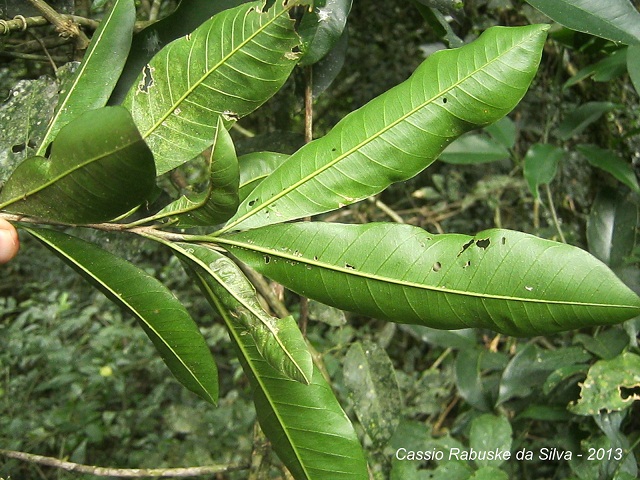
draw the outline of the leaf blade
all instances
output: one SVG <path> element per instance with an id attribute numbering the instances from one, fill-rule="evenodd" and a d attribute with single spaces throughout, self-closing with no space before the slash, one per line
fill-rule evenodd
<path id="1" fill-rule="evenodd" d="M 136 318 L 156 347 L 165 363 L 181 384 L 207 401 L 215 405 L 218 397 L 218 384 L 217 367 L 209 349 L 197 326 L 184 307 L 172 293 L 157 280 L 128 262 L 90 243 L 54 230 L 44 229 L 24 228 L 33 236 L 109 298 Z"/>
<path id="2" fill-rule="evenodd" d="M 269 226 L 214 239 L 258 271 L 299 293 L 335 307 L 373 317 L 403 323 L 414 323 L 442 329 L 454 329 L 474 327 L 487 328 L 512 335 L 537 335 L 593 325 L 621 322 L 640 314 L 640 298 L 628 288 L 601 262 L 578 248 L 513 231 L 494 229 L 481 232 L 474 237 L 456 234 L 432 235 L 416 227 L 394 224 L 344 225 L 324 223 L 298 223 Z"/>
<path id="3" fill-rule="evenodd" d="M 392 183 L 410 178 L 431 164 L 446 145 L 464 132 L 493 122 L 508 113 L 523 96 L 536 71 L 548 27 L 539 25 L 514 29 L 495 28 L 487 30 L 476 42 L 460 49 L 438 52 L 427 59 L 408 80 L 390 90 L 344 118 L 327 135 L 304 146 L 262 183 L 240 206 L 237 214 L 232 218 L 223 231 L 253 228 L 325 212 L 350 204 L 379 192 Z M 500 88 L 500 96 L 493 92 L 492 87 Z"/>
<path id="4" fill-rule="evenodd" d="M 135 5 L 129 0 L 116 0 L 112 8 L 102 21 L 93 36 L 86 54 L 78 69 L 70 80 L 62 88 L 62 92 L 54 116 L 51 120 L 36 155 L 40 156 L 44 155 L 50 142 L 55 138 L 60 129 L 86 111 L 104 107 L 112 92 L 124 67 L 131 46 L 135 16 Z"/>

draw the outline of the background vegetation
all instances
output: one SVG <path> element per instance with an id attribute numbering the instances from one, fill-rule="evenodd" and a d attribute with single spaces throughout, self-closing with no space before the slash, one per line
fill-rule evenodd
<path id="1" fill-rule="evenodd" d="M 638 321 L 532 339 L 518 339 L 476 330 L 446 332 L 361 318 L 312 302 L 308 337 L 322 356 L 339 400 L 358 427 L 374 478 L 424 479 L 438 462 L 402 462 L 393 458 L 398 447 L 428 450 L 456 446 L 509 450 L 555 448 L 574 457 L 488 463 L 497 469 L 495 478 L 636 478 L 639 435 L 637 402 L 640 368 L 637 343 Z M 254 433 L 255 416 L 247 382 L 233 353 L 225 329 L 190 283 L 178 262 L 159 246 L 92 233 L 85 233 L 148 271 L 177 293 L 201 326 L 222 370 L 220 404 L 216 409 L 185 390 L 170 375 L 140 327 L 27 236 L 23 237 L 22 255 L 0 270 L 0 448 L 69 459 L 81 463 L 128 468 L 239 463 L 247 465 L 257 438 Z M 556 26 L 546 46 L 541 68 L 526 98 L 500 127 L 483 134 L 486 151 L 464 146 L 410 181 L 395 185 L 378 197 L 325 217 L 358 223 L 381 220 L 404 221 L 434 232 L 474 232 L 494 226 L 519 230 L 581 246 L 607 262 L 635 291 L 639 292 L 637 234 L 638 216 L 636 162 L 640 161 L 638 96 L 618 44 Z M 315 136 L 321 136 L 343 116 L 408 77 L 428 53 L 443 47 L 442 38 L 408 0 L 355 1 L 349 19 L 345 65 L 331 87 L 315 100 Z M 56 47 L 51 27 L 38 27 L 0 39 L 0 94 L 6 100 L 0 111 L 0 170 L 19 150 L 6 125 L 26 117 L 12 98 L 48 81 L 56 68 L 81 55 L 72 42 Z M 241 153 L 264 141 L 251 133 L 286 132 L 289 146 L 303 140 L 303 71 L 297 71 L 277 97 L 231 132 Z M 467 42 L 492 25 L 519 25 L 547 21 L 536 9 L 518 0 L 467 0 L 463 2 L 415 2 L 441 7 L 457 37 Z M 0 457 L 0 477 L 44 479 L 90 478 Z M 596 373 L 608 392 L 618 392 L 623 404 L 611 407 L 606 392 L 576 408 L 583 382 Z M 99 19 L 110 1 L 51 2 L 57 9 Z M 526 158 L 538 155 L 556 160 L 530 189 Z M 630 451 L 621 461 L 606 459 L 586 460 L 589 447 Z M 451 462 L 447 478 L 459 478 L 485 464 L 475 462 Z M 276 456 L 257 469 L 262 478 L 285 478 Z M 34 14 L 23 3 L 4 2 L 5 17 Z M 368 397 L 363 394 L 362 376 L 353 374 L 358 365 L 366 365 Z M 299 297 L 284 293 L 290 311 L 299 312 Z M 149 19 L 149 1 L 138 5 L 139 20 Z M 171 12 L 176 3 L 160 2 L 159 18 Z M 490 163 L 477 164 L 478 151 L 485 152 Z M 248 478 L 246 470 L 218 478 Z M 537 142 L 552 145 L 554 150 L 531 149 Z M 595 146 L 606 158 L 598 162 Z"/>

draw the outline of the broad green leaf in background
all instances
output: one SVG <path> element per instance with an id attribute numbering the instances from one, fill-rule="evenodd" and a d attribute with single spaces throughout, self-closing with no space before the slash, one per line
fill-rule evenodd
<path id="1" fill-rule="evenodd" d="M 548 184 L 555 178 L 558 164 L 563 158 L 566 153 L 561 148 L 548 144 L 535 144 L 530 147 L 525 156 L 523 173 L 532 194 L 536 200 L 540 198 L 538 189 L 540 185 Z"/>
<path id="2" fill-rule="evenodd" d="M 484 128 L 485 131 L 490 134 L 493 139 L 497 141 L 507 149 L 512 149 L 515 145 L 517 134 L 516 123 L 507 116 L 506 116 L 496 122 Z"/>
<path id="3" fill-rule="evenodd" d="M 281 164 L 289 157 L 289 155 L 273 152 L 256 152 L 244 155 L 238 159 L 240 171 L 240 186 L 239 193 L 240 201 L 242 201 L 255 189 L 257 185 L 269 175 Z"/>
<path id="4" fill-rule="evenodd" d="M 450 13 L 451 10 L 456 10 L 453 6 L 453 2 L 447 2 L 446 0 L 442 2 L 431 2 L 423 0 L 411 0 L 416 9 L 417 9 L 436 35 L 440 39 L 450 48 L 457 48 L 464 45 L 464 41 L 459 38 L 447 20 L 444 12 Z"/>
<path id="5" fill-rule="evenodd" d="M 504 146 L 487 135 L 475 134 L 468 134 L 462 136 L 451 143 L 442 153 L 437 160 L 451 164 L 480 164 L 508 159 L 510 155 L 508 150 Z"/>
<path id="6" fill-rule="evenodd" d="M 621 106 L 610 102 L 588 102 L 569 112 L 560 124 L 556 133 L 557 138 L 565 141 L 582 132 L 590 125 L 597 121 L 604 114 Z"/>
<path id="7" fill-rule="evenodd" d="M 434 329 L 420 325 L 400 325 L 401 329 L 420 341 L 444 348 L 467 350 L 477 345 L 477 331 L 473 329 L 447 330 Z"/>
<path id="8" fill-rule="evenodd" d="M 602 359 L 611 359 L 622 353 L 625 348 L 629 346 L 629 336 L 627 332 L 620 328 L 612 328 L 596 332 L 594 335 L 576 334 L 573 338 L 573 343 L 581 345 L 590 352 Z"/>
<path id="9" fill-rule="evenodd" d="M 614 51 L 601 60 L 580 70 L 563 84 L 563 88 L 567 88 L 576 84 L 589 77 L 594 81 L 599 82 L 608 82 L 626 73 L 627 69 L 628 50 L 636 47 L 624 47 Z"/>
<path id="10" fill-rule="evenodd" d="M 136 318 L 159 352 L 163 360 L 178 380 L 187 388 L 212 404 L 217 404 L 218 386 L 217 368 L 208 346 L 194 321 L 181 303 L 170 291 L 154 278 L 130 263 L 104 250 L 93 244 L 54 230 L 46 229 L 23 228 L 103 293 L 112 301 Z"/>
<path id="11" fill-rule="evenodd" d="M 608 149 L 604 149 L 594 145 L 586 144 L 576 145 L 577 150 L 586 157 L 590 164 L 607 172 L 626 185 L 635 193 L 640 193 L 640 185 L 630 162 L 626 161 L 618 156 L 614 151 Z"/>
<path id="12" fill-rule="evenodd" d="M 337 44 L 343 33 L 352 5 L 352 0 L 313 0 L 313 14 L 305 14 L 300 23 L 298 31 L 302 39 L 302 56 L 300 60 L 300 66 L 306 66 L 314 64 L 327 55 L 330 50 Z"/>
<path id="13" fill-rule="evenodd" d="M 36 153 L 39 157 L 45 155 L 48 146 L 62 127 L 89 110 L 104 107 L 116 84 L 124 66 L 131 46 L 134 23 L 136 14 L 134 2 L 130 0 L 116 0 L 108 14 L 104 16 L 98 28 L 92 37 L 91 42 L 82 62 L 73 76 L 63 84 L 55 114 L 51 120 L 45 135 Z"/>
<path id="14" fill-rule="evenodd" d="M 527 343 L 511 360 L 503 372 L 499 388 L 499 394 L 496 406 L 514 398 L 524 398 L 531 394 L 532 390 L 543 383 L 550 374 L 560 368 L 590 361 L 591 356 L 580 347 L 568 347 L 554 351 L 544 350 L 532 343 Z"/>
<path id="15" fill-rule="evenodd" d="M 253 228 L 337 209 L 382 191 L 390 184 L 410 178 L 431 164 L 445 147 L 464 132 L 490 124 L 507 114 L 524 95 L 537 69 L 548 26 L 535 25 L 526 27 L 489 29 L 475 42 L 459 49 L 437 52 L 424 61 L 408 80 L 378 97 L 343 119 L 325 136 L 308 144 L 299 150 L 258 186 L 241 205 L 236 215 L 223 230 Z"/>
<path id="16" fill-rule="evenodd" d="M 85 113 L 61 129 L 53 144 L 50 158 L 38 157 L 28 158 L 17 167 L 0 193 L 0 210 L 34 216 L 49 220 L 79 224 L 100 222 L 110 220 L 127 212 L 144 202 L 153 191 L 155 184 L 155 168 L 152 155 L 136 128 L 128 111 L 121 107 L 106 107 Z"/>
<path id="17" fill-rule="evenodd" d="M 571 29 L 597 36 L 616 42 L 630 45 L 640 43 L 640 15 L 631 2 L 626 0 L 525 0 L 530 4 L 555 21 Z"/>
<path id="18" fill-rule="evenodd" d="M 365 431 L 374 442 L 379 445 L 385 445 L 391 437 L 399 423 L 402 406 L 400 392 L 393 365 L 384 349 L 375 343 L 366 341 L 353 343 L 345 355 L 343 371 L 345 384 L 349 392 L 357 416 Z"/>
<path id="19" fill-rule="evenodd" d="M 185 195 L 165 207 L 152 218 L 170 217 L 176 221 L 175 225 L 183 227 L 204 226 L 212 226 L 228 220 L 235 212 L 239 204 L 238 192 L 239 188 L 239 166 L 231 136 L 224 127 L 222 119 L 219 118 L 209 162 L 209 182 L 205 191 L 190 195 Z"/>
<path id="20" fill-rule="evenodd" d="M 206 291 L 215 296 L 228 312 L 235 330 L 251 337 L 254 345 L 270 366 L 290 378 L 306 384 L 310 384 L 313 373 L 312 357 L 293 317 L 281 319 L 270 316 L 261 307 L 253 287 L 236 264 L 231 260 L 220 253 L 203 246 L 187 244 L 173 244 L 172 249 L 187 266 L 187 270 L 202 287 L 206 285 Z"/>
<path id="21" fill-rule="evenodd" d="M 473 419 L 471 423 L 469 438 L 469 447 L 478 452 L 511 451 L 512 439 L 512 428 L 508 419 L 503 416 L 496 416 L 492 414 L 484 414 Z M 480 467 L 498 467 L 505 461 L 501 459 L 495 459 L 489 460 L 485 458 L 476 460 L 475 463 Z"/>
<path id="22" fill-rule="evenodd" d="M 139 129 L 155 156 L 158 174 L 162 174 L 192 159 L 211 145 L 219 115 L 228 124 L 252 112 L 279 90 L 296 64 L 299 54 L 295 52 L 299 39 L 293 28 L 293 23 L 288 14 L 293 2 L 284 7 L 279 0 L 267 11 L 263 11 L 263 1 L 249 3 L 221 12 L 199 27 L 194 32 L 167 45 L 146 65 L 124 100 L 123 105 L 129 109 Z"/>
<path id="23" fill-rule="evenodd" d="M 637 392 L 640 385 L 640 356 L 630 352 L 625 352 L 610 360 L 601 360 L 597 362 L 590 368 L 586 379 L 583 383 L 581 389 L 581 398 L 574 404 L 569 406 L 569 410 L 575 414 L 582 415 L 596 415 L 603 410 L 608 412 L 625 410 L 631 406 L 634 401 L 640 400 L 640 396 Z"/>
<path id="24" fill-rule="evenodd" d="M 487 388 L 487 382 L 482 379 L 482 357 L 490 353 L 474 347 L 462 349 L 457 355 L 455 365 L 455 381 L 458 392 L 463 399 L 477 410 L 487 412 L 492 410 L 493 406 L 493 401 Z"/>
<path id="25" fill-rule="evenodd" d="M 606 264 L 613 268 L 623 265 L 625 258 L 631 255 L 638 241 L 637 227 L 640 222 L 640 206 L 628 195 L 623 195 L 613 190 L 604 188 L 599 191 L 593 204 L 588 218 L 586 231 L 589 251 Z"/>
<path id="26" fill-rule="evenodd" d="M 635 45 L 628 48 L 627 59 L 627 69 L 631 80 L 637 93 L 640 94 L 640 45 Z"/>
<path id="27" fill-rule="evenodd" d="M 419 228 L 407 225 L 378 223 L 355 225 L 304 223 L 275 225 L 214 239 L 258 271 L 298 293 L 339 308 L 369 316 L 404 323 L 414 323 L 442 329 L 481 327 L 513 335 L 537 335 L 594 325 L 619 323 L 640 314 L 640 298 L 621 282 L 604 264 L 581 249 L 519 232 L 499 229 L 486 230 L 473 237 L 456 234 L 433 235 Z"/>
<path id="28" fill-rule="evenodd" d="M 243 333 L 244 329 L 234 320 L 221 300 L 217 297 L 204 276 L 195 271 L 200 288 L 225 321 L 245 372 L 250 380 L 254 395 L 254 401 L 259 422 L 278 456 L 297 480 L 360 480 L 368 478 L 367 464 L 361 446 L 351 423 L 337 401 L 329 385 L 324 379 L 319 369 L 313 365 L 313 377 L 310 385 L 304 385 L 286 377 L 269 365 L 258 351 L 252 337 Z"/>

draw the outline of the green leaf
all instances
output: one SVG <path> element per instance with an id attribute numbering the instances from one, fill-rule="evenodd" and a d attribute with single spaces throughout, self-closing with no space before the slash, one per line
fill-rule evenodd
<path id="1" fill-rule="evenodd" d="M 354 409 L 365 431 L 377 445 L 385 445 L 393 434 L 399 423 L 401 407 L 401 397 L 393 365 L 383 348 L 372 342 L 353 342 L 345 357 L 343 370 L 345 385 L 348 389 L 354 405 Z"/>
<path id="2" fill-rule="evenodd" d="M 484 128 L 485 131 L 491 135 L 491 137 L 497 141 L 506 148 L 509 149 L 513 148 L 515 145 L 517 134 L 516 124 L 507 116 L 506 116 L 496 122 Z"/>
<path id="3" fill-rule="evenodd" d="M 531 192 L 536 199 L 540 198 L 538 189 L 540 185 L 549 184 L 555 177 L 557 170 L 558 163 L 562 160 L 565 154 L 564 150 L 549 144 L 535 144 L 530 147 L 525 156 L 523 173 Z"/>
<path id="4" fill-rule="evenodd" d="M 488 352 L 475 348 L 467 348 L 460 351 L 456 357 L 455 368 L 455 374 L 456 386 L 461 397 L 468 403 L 476 409 L 484 412 L 489 411 L 493 408 L 493 403 L 488 391 L 485 390 L 486 382 L 483 381 L 482 374 L 482 359 Z"/>
<path id="5" fill-rule="evenodd" d="M 488 29 L 476 42 L 459 49 L 437 52 L 422 63 L 408 80 L 383 94 L 343 119 L 325 136 L 302 147 L 261 184 L 241 205 L 238 212 L 224 229 L 247 229 L 329 211 L 368 197 L 383 190 L 392 183 L 408 179 L 429 166 L 449 143 L 464 132 L 490 124 L 507 114 L 524 95 L 536 71 L 548 26 Z"/>
<path id="6" fill-rule="evenodd" d="M 557 22 L 571 29 L 597 36 L 616 42 L 627 44 L 636 44 L 640 42 L 640 15 L 629 0 L 608 0 L 604 2 L 600 0 L 525 0 L 530 4 Z"/>
<path id="7" fill-rule="evenodd" d="M 178 380 L 187 388 L 212 404 L 216 404 L 218 396 L 218 379 L 216 365 L 208 346 L 197 326 L 185 308 L 171 292 L 154 278 L 130 263 L 90 243 L 54 230 L 29 228 L 23 228 L 103 293 L 112 301 L 134 316 L 152 341 L 165 363 Z"/>
<path id="8" fill-rule="evenodd" d="M 596 63 L 583 68 L 570 78 L 562 87 L 567 88 L 576 84 L 589 77 L 598 82 L 608 82 L 626 73 L 627 67 L 628 48 L 633 47 L 625 47 L 617 50 L 608 55 L 604 58 Z"/>
<path id="9" fill-rule="evenodd" d="M 50 160 L 43 157 L 32 157 L 19 164 L 0 193 L 0 208 L 10 212 L 40 217 L 49 220 L 78 224 L 103 222 L 118 217 L 144 202 L 153 191 L 155 184 L 155 168 L 152 155 L 136 128 L 127 110 L 121 107 L 107 107 L 85 113 L 61 129 L 53 144 Z"/>
<path id="10" fill-rule="evenodd" d="M 594 145 L 582 144 L 576 147 L 579 152 L 586 157 L 590 164 L 607 172 L 629 187 L 634 193 L 640 193 L 640 187 L 636 176 L 630 163 L 624 160 L 611 150 L 607 149 L 603 149 Z"/>
<path id="11" fill-rule="evenodd" d="M 474 472 L 469 478 L 469 480 L 509 480 L 508 474 L 502 470 L 496 467 L 490 466 L 484 466 Z"/>
<path id="12" fill-rule="evenodd" d="M 199 284 L 206 287 L 205 292 L 211 292 L 228 312 L 236 330 L 244 335 L 249 335 L 257 349 L 271 367 L 290 378 L 309 385 L 313 372 L 312 359 L 301 333 L 294 319 L 290 316 L 284 319 L 278 319 L 267 314 L 261 307 L 253 287 L 236 264 L 232 260 L 217 252 L 202 246 L 179 243 L 172 245 L 173 250 L 188 267 L 188 272 L 194 276 Z"/>
<path id="13" fill-rule="evenodd" d="M 271 442 L 276 453 L 297 480 L 359 480 L 368 478 L 367 466 L 363 452 L 352 425 L 337 401 L 329 385 L 324 379 L 319 369 L 314 366 L 311 385 L 304 385 L 289 379 L 269 365 L 258 351 L 252 337 L 244 333 L 223 303 L 216 295 L 205 278 L 196 271 L 198 278 L 198 285 L 223 318 L 228 328 L 244 370 L 251 382 L 258 419 L 263 430 Z"/>
<path id="14" fill-rule="evenodd" d="M 313 0 L 313 14 L 305 14 L 299 26 L 298 31 L 302 39 L 302 50 L 303 54 L 300 60 L 300 66 L 306 66 L 314 64 L 327 55 L 330 50 L 337 44 L 343 33 L 352 5 L 352 0 Z"/>
<path id="15" fill-rule="evenodd" d="M 183 196 L 165 207 L 152 218 L 174 217 L 176 221 L 175 225 L 183 227 L 206 226 L 212 226 L 228 220 L 235 212 L 239 204 L 238 192 L 239 188 L 239 166 L 231 136 L 225 128 L 221 118 L 219 118 L 209 164 L 209 181 L 206 191 L 187 196 Z"/>
<path id="16" fill-rule="evenodd" d="M 590 125 L 598 120 L 603 114 L 620 107 L 620 105 L 609 102 L 587 102 L 569 113 L 560 124 L 556 133 L 557 138 L 565 141 L 582 132 Z"/>
<path id="17" fill-rule="evenodd" d="M 252 112 L 279 90 L 297 62 L 298 55 L 294 51 L 299 42 L 288 14 L 292 1 L 284 8 L 279 0 L 266 12 L 262 10 L 263 1 L 245 4 L 219 13 L 199 27 L 191 34 L 174 41 L 161 50 L 144 68 L 122 104 L 131 111 L 136 123 L 155 156 L 158 174 L 162 174 L 195 157 L 211 145 L 219 115 L 227 124 Z"/>
<path id="18" fill-rule="evenodd" d="M 591 356 L 579 347 L 568 347 L 555 351 L 547 351 L 537 347 L 534 343 L 529 343 L 516 354 L 505 369 L 500 383 L 498 400 L 496 406 L 514 398 L 521 398 L 529 396 L 534 388 L 539 387 L 551 373 L 564 366 L 582 363 L 590 360 Z"/>
<path id="19" fill-rule="evenodd" d="M 581 397 L 577 402 L 569 406 L 570 411 L 578 415 L 596 415 L 603 410 L 608 412 L 625 410 L 631 406 L 634 401 L 640 400 L 640 396 L 637 392 L 640 387 L 640 356 L 629 352 L 625 352 L 610 360 L 601 360 L 597 362 L 590 368 L 586 379 L 581 387 Z"/>
<path id="20" fill-rule="evenodd" d="M 485 135 L 473 134 L 469 134 L 461 137 L 450 144 L 442 153 L 438 159 L 443 162 L 451 164 L 479 164 L 498 161 L 508 159 L 510 155 L 508 150 L 500 143 Z"/>
<path id="21" fill-rule="evenodd" d="M 628 48 L 627 57 L 627 69 L 631 80 L 637 93 L 640 94 L 640 46 L 635 45 Z"/>
<path id="22" fill-rule="evenodd" d="M 630 195 L 622 195 L 613 190 L 603 188 L 599 191 L 593 204 L 588 218 L 586 231 L 589 250 L 592 254 L 611 267 L 618 267 L 623 265 L 626 258 L 631 255 L 638 241 L 638 235 L 637 226 L 640 222 L 640 207 Z"/>
<path id="23" fill-rule="evenodd" d="M 272 152 L 256 152 L 244 155 L 238 159 L 240 170 L 240 186 L 239 193 L 240 201 L 242 201 L 255 189 L 257 185 L 269 175 L 290 156 L 285 154 Z"/>
<path id="24" fill-rule="evenodd" d="M 470 430 L 470 448 L 478 452 L 493 452 L 497 451 L 502 452 L 510 451 L 512 443 L 512 428 L 507 418 L 490 414 L 484 414 L 472 420 Z M 499 467 L 504 461 L 504 459 L 485 459 L 475 460 L 476 465 L 480 467 Z"/>
<path id="25" fill-rule="evenodd" d="M 622 329 L 616 327 L 596 333 L 594 336 L 582 334 L 578 334 L 573 337 L 573 343 L 583 345 L 585 349 L 601 358 L 606 360 L 611 359 L 621 354 L 624 349 L 629 346 L 629 335 Z"/>
<path id="26" fill-rule="evenodd" d="M 45 155 L 48 146 L 60 129 L 87 111 L 104 107 L 112 92 L 124 67 L 131 45 L 136 13 L 135 6 L 131 0 L 116 0 L 108 14 L 103 18 L 98 28 L 95 32 L 82 62 L 72 78 L 63 84 L 55 114 L 36 153 L 39 157 Z"/>
<path id="27" fill-rule="evenodd" d="M 480 327 L 514 335 L 537 335 L 593 325 L 618 323 L 640 314 L 640 298 L 623 284 L 605 265 L 581 249 L 519 232 L 497 229 L 486 230 L 473 237 L 455 234 L 433 235 L 419 228 L 407 225 L 378 223 L 355 225 L 304 223 L 275 225 L 214 239 L 215 242 L 230 248 L 234 255 L 260 272 L 299 293 L 335 307 L 382 319 L 446 329 Z"/>

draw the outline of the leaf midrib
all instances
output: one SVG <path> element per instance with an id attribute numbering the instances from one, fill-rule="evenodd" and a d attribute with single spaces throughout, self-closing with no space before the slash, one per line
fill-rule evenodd
<path id="1" fill-rule="evenodd" d="M 291 254 L 266 247 L 259 246 L 243 241 L 239 241 L 223 237 L 211 238 L 214 242 L 264 254 L 284 260 L 294 262 L 351 276 L 358 277 L 368 280 L 393 284 L 405 287 L 456 295 L 487 299 L 540 304 L 565 305 L 587 307 L 617 308 L 638 309 L 638 307 L 630 305 L 618 305 L 569 301 L 539 299 L 509 296 L 457 290 L 387 277 L 383 277 L 372 273 L 355 270 Z"/>
<path id="2" fill-rule="evenodd" d="M 341 154 L 331 161 L 296 182 L 275 195 L 269 198 L 254 208 L 220 230 L 215 234 L 219 235 L 225 233 L 255 214 L 272 204 L 343 160 L 359 150 L 399 124 L 405 121 L 416 113 L 463 83 L 514 49 L 520 46 L 525 40 L 523 39 L 478 68 L 473 71 L 449 87 L 441 91 L 436 95 L 428 99 L 422 103 L 372 135 L 366 138 L 358 144 L 345 152 Z"/>

